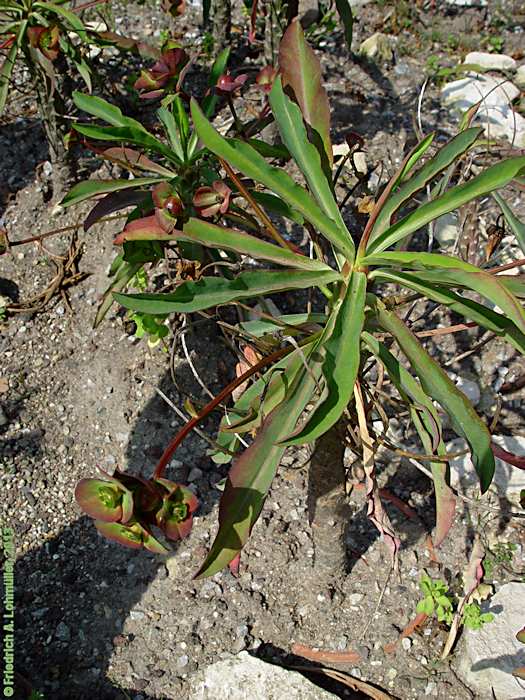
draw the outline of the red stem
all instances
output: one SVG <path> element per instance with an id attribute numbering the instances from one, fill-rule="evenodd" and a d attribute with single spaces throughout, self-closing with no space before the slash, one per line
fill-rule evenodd
<path id="1" fill-rule="evenodd" d="M 285 356 L 294 350 L 294 346 L 288 346 L 267 356 L 251 367 L 245 372 L 230 383 L 210 402 L 203 408 L 199 414 L 187 422 L 179 432 L 170 442 L 164 451 L 156 466 L 153 477 L 155 479 L 162 478 L 164 471 L 171 459 L 174 452 L 190 432 L 226 398 L 239 386 L 249 378 L 260 370 Z"/>

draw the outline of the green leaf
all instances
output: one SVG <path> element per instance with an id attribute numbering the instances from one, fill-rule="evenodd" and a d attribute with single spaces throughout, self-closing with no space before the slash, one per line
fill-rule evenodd
<path id="1" fill-rule="evenodd" d="M 343 27 L 345 39 L 348 51 L 351 52 L 353 32 L 353 15 L 350 3 L 346 0 L 335 0 L 336 7 Z"/>
<path id="2" fill-rule="evenodd" d="M 390 220 L 398 209 L 431 181 L 436 176 L 459 158 L 477 140 L 483 128 L 471 128 L 459 134 L 441 149 L 430 159 L 407 181 L 391 194 L 380 213 L 375 223 L 370 237 L 369 244 L 373 241 L 390 226 Z M 431 144 L 435 134 L 431 134 L 419 144 L 420 146 L 405 169 L 405 175 L 414 164 L 414 160 L 419 160 Z"/>
<path id="3" fill-rule="evenodd" d="M 323 170 L 319 153 L 315 147 L 310 143 L 299 107 L 284 94 L 280 76 L 275 81 L 269 96 L 270 104 L 277 123 L 282 140 L 290 152 L 307 182 L 311 191 L 322 209 L 339 227 L 343 235 L 353 244 L 350 234 L 345 225 L 338 205 L 334 197 L 330 181 Z"/>
<path id="4" fill-rule="evenodd" d="M 250 256 L 256 260 L 268 260 L 280 265 L 285 265 L 300 269 L 325 272 L 331 270 L 325 263 L 293 252 L 287 249 L 259 239 L 246 233 L 232 229 L 219 226 L 200 219 L 190 218 L 183 228 L 183 232 L 177 234 L 178 239 L 201 243 L 209 247 L 232 251 Z"/>
<path id="5" fill-rule="evenodd" d="M 423 390 L 420 384 L 403 366 L 386 347 L 369 333 L 363 330 L 362 341 L 383 365 L 401 397 L 409 406 L 411 417 L 427 454 L 435 453 L 442 457 L 447 453 L 443 440 L 441 422 L 439 415 L 431 400 Z M 456 499 L 449 485 L 448 465 L 443 462 L 437 461 L 430 464 L 433 478 L 436 502 L 436 530 L 434 540 L 435 546 L 439 546 L 445 538 L 451 527 L 455 516 Z"/>
<path id="6" fill-rule="evenodd" d="M 326 314 L 314 313 L 310 314 L 304 313 L 302 314 L 288 314 L 275 317 L 275 320 L 267 318 L 262 318 L 258 320 L 240 322 L 238 325 L 244 330 L 257 337 L 260 337 L 268 333 L 288 333 L 289 329 L 283 328 L 282 323 L 286 323 L 289 326 L 299 326 L 314 324 L 320 324 L 325 323 L 327 318 Z"/>
<path id="7" fill-rule="evenodd" d="M 499 280 L 497 275 L 493 275 L 459 259 L 444 255 L 431 253 L 390 252 L 376 255 L 367 255 L 362 262 L 367 265 L 383 264 L 395 266 L 405 266 L 425 271 L 424 279 L 438 285 L 442 284 L 467 288 L 479 294 L 500 308 L 516 325 L 521 331 L 525 333 L 525 311 L 517 298 Z"/>
<path id="8" fill-rule="evenodd" d="M 322 272 L 285 270 L 279 271 L 243 272 L 231 281 L 220 277 L 204 277 L 197 281 L 187 281 L 179 285 L 174 293 L 116 295 L 115 299 L 126 308 L 150 314 L 166 314 L 174 312 L 183 312 L 187 313 L 229 303 L 236 300 L 276 293 L 292 289 L 301 289 L 320 284 L 332 282 L 338 279 L 338 273 L 332 271 Z"/>
<path id="9" fill-rule="evenodd" d="M 32 8 L 39 8 L 47 13 L 50 12 L 62 17 L 66 20 L 74 31 L 79 35 L 81 39 L 86 40 L 87 38 L 87 31 L 85 26 L 78 16 L 73 12 L 62 6 L 48 1 L 46 2 L 41 2 L 37 1 L 32 3 Z"/>
<path id="10" fill-rule="evenodd" d="M 265 499 L 285 449 L 279 441 L 293 429 L 303 410 L 308 403 L 316 385 L 316 378 L 303 368 L 296 376 L 285 400 L 271 412 L 264 422 L 254 441 L 234 463 L 229 473 L 219 507 L 219 530 L 208 555 L 194 578 L 201 578 L 213 575 L 229 564 L 239 553 L 247 541 L 251 531 L 260 514 Z"/>
<path id="11" fill-rule="evenodd" d="M 323 344 L 325 355 L 322 370 L 326 386 L 326 396 L 321 401 L 298 434 L 286 440 L 287 445 L 308 443 L 320 437 L 336 423 L 352 398 L 360 360 L 360 336 L 364 321 L 364 310 L 367 278 L 363 272 L 353 272 L 337 315 L 333 332 Z"/>
<path id="12" fill-rule="evenodd" d="M 418 275 L 402 272 L 394 272 L 388 269 L 379 268 L 371 273 L 371 279 L 380 278 L 390 282 L 396 283 L 420 293 L 424 296 L 448 307 L 457 313 L 502 337 L 520 352 L 525 355 L 525 336 L 510 319 L 468 298 L 460 295 L 446 288 L 427 282 Z"/>
<path id="13" fill-rule="evenodd" d="M 225 160 L 245 175 L 263 184 L 270 190 L 287 202 L 289 206 L 300 212 L 331 242 L 345 254 L 348 258 L 353 259 L 353 243 L 349 236 L 344 236 L 338 225 L 323 212 L 310 194 L 296 183 L 284 170 L 271 166 L 250 146 L 244 142 L 234 139 L 225 139 L 217 133 L 204 116 L 196 101 L 192 100 L 191 108 L 193 120 L 200 139 L 211 152 Z"/>
<path id="14" fill-rule="evenodd" d="M 289 25 L 282 38 L 279 49 L 279 66 L 284 86 L 290 86 L 300 107 L 304 120 L 320 140 L 321 152 L 322 159 L 328 163 L 331 169 L 333 162 L 333 155 L 330 137 L 330 108 L 327 94 L 322 84 L 322 74 L 320 61 L 306 41 L 300 22 L 297 17 Z"/>
<path id="15" fill-rule="evenodd" d="M 432 597 L 427 597 L 420 601 L 419 601 L 416 607 L 416 610 L 418 613 L 425 614 L 428 616 L 432 616 L 434 609 L 434 603 Z"/>
<path id="16" fill-rule="evenodd" d="M 515 235 L 519 246 L 525 255 L 525 224 L 517 218 L 511 208 L 503 198 L 497 193 L 493 193 L 493 197 L 497 203 L 501 210 L 507 223 Z"/>
<path id="17" fill-rule="evenodd" d="M 171 146 L 179 160 L 183 162 L 185 158 L 184 150 L 181 141 L 179 128 L 172 112 L 168 107 L 161 107 L 156 113 L 163 124 Z"/>
<path id="18" fill-rule="evenodd" d="M 128 126 L 115 126 L 103 127 L 74 123 L 73 128 L 80 133 L 90 138 L 98 140 L 109 141 L 123 142 L 135 144 L 157 153 L 179 164 L 179 160 L 174 152 L 160 141 L 144 130 Z"/>
<path id="19" fill-rule="evenodd" d="M 367 248 L 367 254 L 379 253 L 437 218 L 460 207 L 474 199 L 485 195 L 504 186 L 513 179 L 525 173 L 525 157 L 517 157 L 495 164 L 464 184 L 454 187 L 438 198 L 421 206 L 379 235 Z"/>
<path id="20" fill-rule="evenodd" d="M 377 319 L 383 329 L 392 334 L 417 374 L 424 390 L 427 395 L 438 402 L 448 414 L 455 432 L 466 439 L 471 448 L 473 461 L 480 481 L 481 492 L 485 492 L 489 487 L 493 477 L 495 466 L 494 457 L 490 446 L 491 436 L 484 423 L 479 417 L 466 397 L 455 385 L 438 363 L 430 356 L 412 333 L 394 313 L 387 311 L 378 300 L 376 306 Z"/>
<path id="21" fill-rule="evenodd" d="M 135 188 L 160 182 L 164 179 L 163 178 L 153 177 L 146 177 L 123 180 L 89 180 L 76 184 L 63 199 L 60 204 L 65 208 L 91 198 L 97 195 L 131 188 Z"/>
<path id="22" fill-rule="evenodd" d="M 75 91 L 73 94 L 73 99 L 75 104 L 78 109 L 101 119 L 111 125 L 117 127 L 128 127 L 147 132 L 141 123 L 134 119 L 124 116 L 119 108 L 109 103 L 100 97 L 89 95 Z"/>

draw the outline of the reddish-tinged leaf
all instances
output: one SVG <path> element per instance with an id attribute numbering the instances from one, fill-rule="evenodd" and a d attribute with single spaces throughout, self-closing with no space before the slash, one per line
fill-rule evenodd
<path id="1" fill-rule="evenodd" d="M 109 523 L 98 520 L 95 520 L 95 525 L 98 531 L 107 538 L 122 545 L 135 549 L 141 549 L 143 545 L 141 530 L 131 529 L 129 526 L 118 523 Z"/>
<path id="2" fill-rule="evenodd" d="M 491 441 L 491 448 L 494 455 L 497 458 L 520 469 L 525 470 L 525 456 L 519 456 L 509 452 L 500 447 L 495 443 Z"/>
<path id="3" fill-rule="evenodd" d="M 525 627 L 523 627 L 516 635 L 516 639 L 522 643 L 525 644 Z"/>
<path id="4" fill-rule="evenodd" d="M 525 680 L 525 665 L 524 667 L 520 667 L 514 670 L 512 674 L 515 677 L 520 679 Z"/>
<path id="5" fill-rule="evenodd" d="M 293 91 L 306 123 L 319 137 L 324 148 L 324 154 L 331 168 L 333 162 L 333 156 L 330 135 L 330 109 L 327 94 L 322 84 L 321 65 L 313 50 L 306 41 L 302 27 L 298 19 L 294 19 L 289 26 L 282 39 L 279 51 L 279 64 L 284 86 L 289 86 Z"/>
<path id="6" fill-rule="evenodd" d="M 384 648 L 385 653 L 389 654 L 394 653 L 398 641 L 404 638 L 411 636 L 419 627 L 425 623 L 429 616 L 425 613 L 418 613 L 414 619 L 404 628 L 396 642 L 390 643 L 385 645 Z"/>
<path id="7" fill-rule="evenodd" d="M 230 571 L 234 577 L 238 577 L 239 575 L 239 571 L 241 556 L 240 552 L 229 564 L 228 566 Z"/>
<path id="8" fill-rule="evenodd" d="M 113 147 L 111 148 L 102 150 L 94 149 L 105 159 L 122 165 L 128 168 L 137 168 L 149 172 L 153 172 L 169 178 L 176 178 L 176 173 L 168 169 L 153 161 L 142 153 L 133 149 L 125 147 Z"/>
<path id="9" fill-rule="evenodd" d="M 148 192 L 137 190 L 125 191 L 111 193 L 100 199 L 89 213 L 84 222 L 83 227 L 86 232 L 98 221 L 108 215 L 131 206 L 136 206 L 145 202 L 150 196 Z"/>
<path id="10" fill-rule="evenodd" d="M 287 396 L 267 417 L 250 447 L 239 457 L 235 460 L 228 476 L 219 507 L 219 530 L 207 558 L 195 576 L 199 578 L 213 575 L 228 565 L 242 550 L 259 515 L 285 448 L 277 443 L 292 430 L 312 395 L 319 377 L 321 368 L 320 363 L 315 363 L 310 372 L 303 368 L 294 379 Z"/>
<path id="11" fill-rule="evenodd" d="M 114 242 L 117 245 L 122 245 L 125 241 L 138 240 L 162 240 L 171 241 L 175 240 L 175 236 L 166 232 L 164 228 L 159 224 L 157 217 L 154 215 L 135 220 L 129 223 L 120 234 L 115 237 Z"/>
<path id="12" fill-rule="evenodd" d="M 75 491 L 75 499 L 85 513 L 95 519 L 107 522 L 116 522 L 120 520 L 122 516 L 122 501 L 123 491 L 118 489 L 115 484 L 99 479 L 88 478 L 80 480 L 77 485 Z"/>

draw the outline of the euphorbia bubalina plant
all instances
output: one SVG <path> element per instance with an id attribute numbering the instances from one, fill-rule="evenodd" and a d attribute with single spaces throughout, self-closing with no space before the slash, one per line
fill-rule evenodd
<path id="1" fill-rule="evenodd" d="M 215 460 L 226 462 L 235 453 L 220 504 L 218 534 L 197 576 L 210 576 L 229 565 L 234 566 L 256 522 L 286 446 L 312 444 L 347 417 L 356 422 L 354 436 L 362 452 L 369 516 L 396 555 L 399 543 L 380 501 L 376 478 L 370 412 L 378 396 L 368 378 L 369 363 L 381 364 L 408 411 L 430 466 L 436 497 L 435 545 L 441 544 L 454 519 L 455 497 L 450 487 L 441 415 L 445 412 L 454 431 L 467 440 L 482 493 L 489 488 L 496 468 L 489 431 L 468 400 L 395 311 L 407 296 L 391 295 L 394 288 L 408 289 L 410 299 L 432 300 L 505 339 L 520 352 L 525 353 L 525 313 L 520 299 L 525 295 L 525 286 L 520 279 L 499 274 L 499 268 L 478 268 L 454 256 L 413 250 L 412 235 L 439 217 L 504 186 L 525 174 L 525 156 L 502 161 L 457 184 L 457 164 L 475 147 L 481 129 L 469 127 L 467 118 L 456 138 L 433 151 L 434 133 L 424 138 L 408 154 L 380 194 L 358 239 L 353 240 L 335 196 L 328 98 L 320 82 L 320 64 L 306 43 L 299 22 L 291 23 L 280 46 L 279 73 L 269 93 L 269 103 L 283 144 L 305 180 L 302 185 L 246 139 L 220 136 L 195 100 L 190 104 L 193 126 L 203 147 L 222 164 L 230 182 L 241 183 L 242 192 L 255 213 L 249 228 L 241 215 L 232 228 L 218 209 L 214 219 L 198 218 L 199 206 L 169 230 L 143 225 L 140 238 L 181 250 L 188 244 L 237 254 L 241 270 L 221 277 L 221 266 L 196 280 L 184 281 L 173 291 L 165 294 L 114 294 L 118 302 L 129 309 L 146 314 L 192 313 L 209 308 L 296 290 L 314 289 L 324 296 L 324 309 L 319 313 L 284 315 L 241 323 L 242 330 L 250 333 L 261 359 L 227 387 L 173 439 L 156 467 L 154 479 L 160 481 L 175 449 L 192 428 L 249 378 L 254 378 L 222 419 Z M 267 206 L 304 229 L 311 242 L 311 255 L 291 244 L 265 212 Z M 256 435 L 246 449 L 239 451 L 240 434 Z M 156 182 L 170 182 L 176 189 L 180 180 L 163 173 Z M 417 195 L 431 185 L 429 201 L 417 201 Z M 393 353 L 395 343 L 403 361 Z M 122 117 L 115 114 L 116 127 Z"/>

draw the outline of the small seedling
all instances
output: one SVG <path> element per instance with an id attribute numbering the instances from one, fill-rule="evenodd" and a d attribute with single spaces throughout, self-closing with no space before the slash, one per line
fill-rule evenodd
<path id="1" fill-rule="evenodd" d="M 416 609 L 418 613 L 424 613 L 430 617 L 435 613 L 439 622 L 443 622 L 448 625 L 452 624 L 453 616 L 453 598 L 446 583 L 440 580 L 434 580 L 425 574 L 420 578 L 420 587 L 425 597 L 418 604 Z"/>

